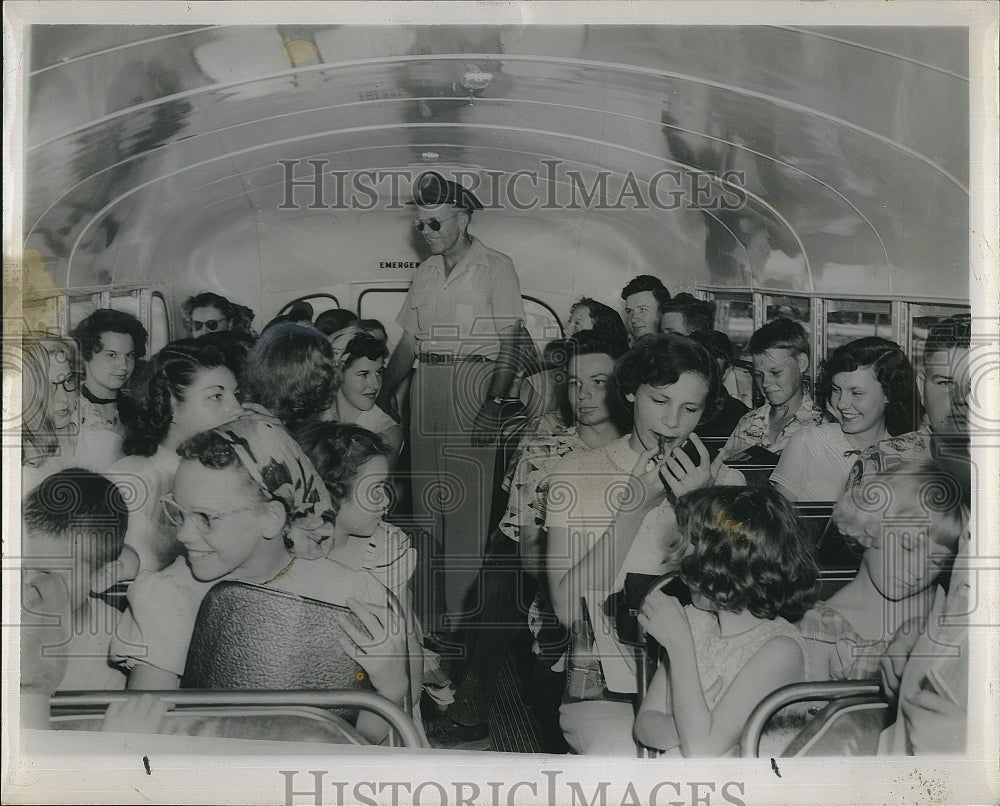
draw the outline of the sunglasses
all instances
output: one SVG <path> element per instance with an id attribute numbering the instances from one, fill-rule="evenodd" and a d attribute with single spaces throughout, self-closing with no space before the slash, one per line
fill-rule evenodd
<path id="1" fill-rule="evenodd" d="M 228 321 L 228 318 L 220 318 L 201 321 L 196 320 L 192 321 L 192 331 L 197 332 L 203 329 L 207 329 L 209 331 L 216 331 L 222 322 Z"/>
<path id="2" fill-rule="evenodd" d="M 51 382 L 54 387 L 62 387 L 65 392 L 72 393 L 78 391 L 81 381 L 81 375 L 78 373 L 71 373 L 59 380 Z"/>
<path id="3" fill-rule="evenodd" d="M 238 513 L 256 509 L 259 504 L 244 507 L 220 513 L 208 513 L 189 509 L 179 504 L 174 498 L 172 494 L 168 494 L 160 498 L 161 508 L 166 519 L 169 523 L 179 528 L 190 518 L 196 530 L 202 534 L 207 534 L 212 528 L 215 521 Z"/>
<path id="4" fill-rule="evenodd" d="M 423 232 L 425 225 L 429 227 L 431 231 L 437 232 L 441 230 L 442 222 L 450 220 L 458 215 L 457 212 L 456 214 L 447 218 L 440 219 L 438 218 L 418 219 L 414 221 L 414 225 L 419 232 Z"/>

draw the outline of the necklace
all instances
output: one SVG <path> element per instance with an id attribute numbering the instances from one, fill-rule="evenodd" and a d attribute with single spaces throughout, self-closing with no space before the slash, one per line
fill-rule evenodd
<path id="1" fill-rule="evenodd" d="M 266 586 L 268 585 L 289 571 L 295 562 L 294 556 L 284 567 L 273 576 L 265 581 L 258 583 L 262 586 Z"/>

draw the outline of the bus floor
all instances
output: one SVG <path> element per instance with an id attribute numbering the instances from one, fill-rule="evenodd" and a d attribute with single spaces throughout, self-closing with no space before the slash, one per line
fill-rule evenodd
<path id="1" fill-rule="evenodd" d="M 489 721 L 491 741 L 490 750 L 496 752 L 529 753 L 562 753 L 566 751 L 558 726 L 551 716 L 547 721 L 539 715 L 538 691 L 530 670 L 532 661 L 530 657 L 526 657 L 522 647 L 516 641 L 504 657 L 498 672 L 496 690 L 489 712 Z M 441 714 L 435 705 L 430 704 L 425 695 L 424 708 L 425 725 Z"/>

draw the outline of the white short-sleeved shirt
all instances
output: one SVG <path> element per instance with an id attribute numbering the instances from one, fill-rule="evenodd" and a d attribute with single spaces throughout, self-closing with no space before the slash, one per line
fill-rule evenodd
<path id="1" fill-rule="evenodd" d="M 807 427 L 793 434 L 783 451 L 770 479 L 780 484 L 790 492 L 793 501 L 836 501 L 843 493 L 850 471 L 860 454 L 847 440 L 839 423 L 826 423 L 813 427 Z"/>
<path id="2" fill-rule="evenodd" d="M 632 435 L 626 435 L 597 449 L 571 452 L 558 461 L 547 481 L 549 492 L 545 528 L 566 528 L 581 538 L 585 547 L 593 546 L 612 525 L 628 494 L 628 479 L 640 455 L 629 444 Z M 642 523 L 622 567 L 618 572 L 614 589 L 620 588 L 626 573 L 658 574 L 665 572 L 664 561 L 673 554 L 672 545 L 677 536 L 676 519 L 672 505 L 666 500 L 648 513 Z"/>
<path id="3" fill-rule="evenodd" d="M 420 352 L 462 355 L 475 354 L 494 359 L 499 355 L 499 332 L 525 318 L 519 282 L 513 263 L 509 257 L 485 246 L 474 237 L 471 246 L 446 278 L 443 256 L 433 255 L 420 264 L 397 318 L 398 325 L 416 338 Z"/>

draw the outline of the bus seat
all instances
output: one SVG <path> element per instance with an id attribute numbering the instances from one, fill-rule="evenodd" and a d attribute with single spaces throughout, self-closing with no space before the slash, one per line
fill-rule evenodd
<path id="1" fill-rule="evenodd" d="M 364 745 L 369 743 L 356 729 L 338 715 L 320 708 L 301 706 L 263 707 L 255 706 L 235 707 L 205 706 L 177 711 L 168 711 L 157 733 L 165 735 L 198 736 L 231 739 L 264 739 L 275 741 L 318 742 L 332 744 Z M 53 714 L 51 721 L 54 730 L 101 731 L 103 722 L 103 713 Z"/>
<path id="2" fill-rule="evenodd" d="M 361 666 L 344 652 L 338 639 L 343 633 L 338 617 L 350 618 L 354 625 L 363 629 L 361 623 L 348 609 L 284 592 L 236 581 L 223 581 L 209 591 L 200 607 L 181 686 L 186 689 L 255 690 L 353 689 L 372 687 Z"/>
<path id="3" fill-rule="evenodd" d="M 814 548 L 818 547 L 822 536 L 829 526 L 835 502 L 808 501 L 806 502 L 795 502 L 793 506 L 805 529 L 805 535 L 810 546 Z"/>
<path id="4" fill-rule="evenodd" d="M 800 683 L 784 686 L 766 697 L 755 707 L 745 725 L 741 739 L 742 756 L 747 759 L 760 757 L 762 740 L 765 736 L 769 721 L 786 706 L 804 702 L 827 702 L 781 749 L 768 751 L 765 755 L 779 755 L 783 757 L 864 755 L 875 755 L 880 732 L 894 720 L 895 712 L 884 698 L 878 681 L 833 681 Z"/>
<path id="5" fill-rule="evenodd" d="M 50 709 L 54 726 L 80 730 L 99 730 L 104 710 L 112 703 L 151 693 L 172 704 L 160 732 L 166 734 L 244 739 L 249 738 L 276 741 L 317 742 L 344 744 L 370 744 L 336 713 L 336 711 L 370 711 L 388 722 L 406 747 L 428 747 L 414 723 L 398 705 L 370 690 L 305 690 L 296 691 L 201 691 L 195 690 L 58 692 L 50 698 Z"/>

